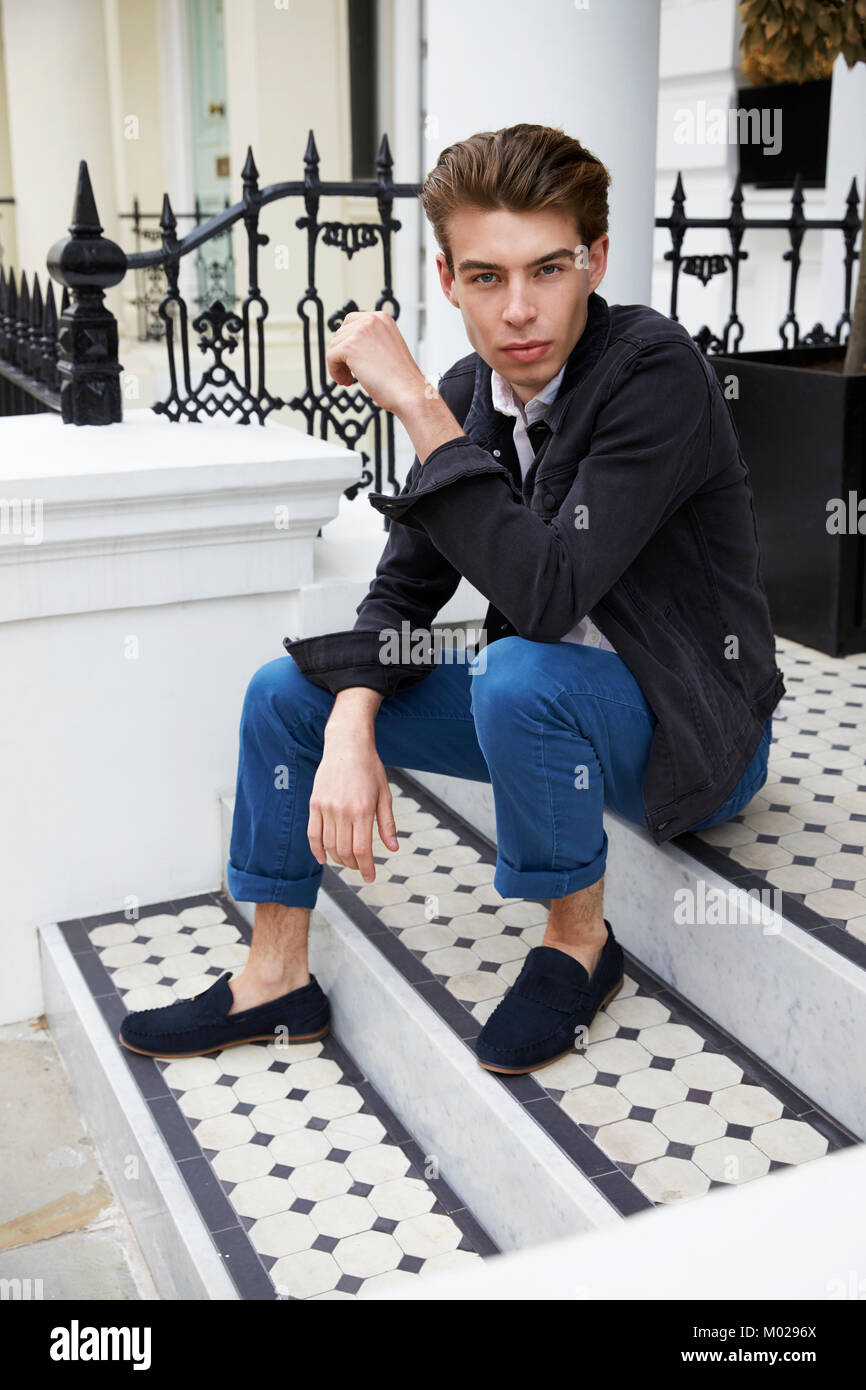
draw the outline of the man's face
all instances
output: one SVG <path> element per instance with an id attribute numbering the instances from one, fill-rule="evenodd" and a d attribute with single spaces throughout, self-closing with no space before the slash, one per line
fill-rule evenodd
<path id="1" fill-rule="evenodd" d="M 606 270 L 609 236 L 599 237 L 591 247 L 583 247 L 571 216 L 559 210 L 520 212 L 463 207 L 449 217 L 447 226 L 455 272 L 452 278 L 441 250 L 435 257 L 443 290 L 450 302 L 460 309 L 469 341 L 480 357 L 505 378 L 524 405 L 558 373 L 586 326 L 588 297 L 601 281 Z M 545 343 L 538 351 L 508 351 L 512 344 Z"/>

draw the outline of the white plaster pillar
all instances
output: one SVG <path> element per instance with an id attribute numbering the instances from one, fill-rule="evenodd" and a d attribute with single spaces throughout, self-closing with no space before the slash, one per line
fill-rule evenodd
<path id="1" fill-rule="evenodd" d="M 856 178 L 860 201 L 859 210 L 862 219 L 863 200 L 866 195 L 866 63 L 858 63 L 850 70 L 841 55 L 834 66 L 832 83 L 826 178 L 826 217 L 835 219 L 842 217 L 846 210 L 846 200 L 852 177 Z M 822 283 L 821 303 L 824 314 L 824 327 L 832 332 L 842 308 L 844 239 L 839 231 L 823 232 Z M 855 262 L 851 301 L 852 310 L 859 262 Z M 858 244 L 861 256 L 866 253 Z"/>
<path id="2" fill-rule="evenodd" d="M 71 219 L 80 159 L 86 160 L 104 235 L 121 244 L 116 211 L 116 188 L 103 5 L 92 0 L 41 0 L 37 8 L 28 0 L 2 0 L 2 20 L 6 67 L 10 158 L 14 189 L 18 252 L 16 270 L 25 269 L 32 289 L 32 274 L 38 271 L 43 294 L 47 288 L 46 254 L 52 242 L 65 235 Z M 105 297 L 114 312 L 116 290 Z"/>

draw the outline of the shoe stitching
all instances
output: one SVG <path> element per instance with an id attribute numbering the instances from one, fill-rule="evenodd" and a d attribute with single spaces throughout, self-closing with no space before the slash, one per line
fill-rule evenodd
<path id="1" fill-rule="evenodd" d="M 225 1020 L 218 1020 L 196 1024 L 186 1027 L 179 1027 L 161 1030 L 157 1032 L 142 1032 L 140 1036 L 151 1038 L 173 1036 L 180 1036 L 191 1033 L 202 1033 L 215 1028 L 226 1028 L 232 1016 L 227 1015 Z M 306 1026 L 308 1021 L 315 1024 L 316 1020 L 308 1020 L 296 1021 L 295 1027 Z M 137 1016 L 137 1014 L 129 1014 L 124 1021 L 125 1023 Z M 322 1018 L 327 1019 L 330 1014 L 321 1014 Z M 140 1030 L 132 1029 L 134 1033 Z"/>
<path id="2" fill-rule="evenodd" d="M 165 1011 L 171 1009 L 177 1009 L 181 1006 L 186 1006 L 203 995 L 196 995 L 186 999 L 173 1000 L 171 1004 L 159 1006 L 155 1006 L 148 1008 L 134 1011 L 127 1016 L 130 1017 L 145 1014 L 151 1014 Z M 245 1013 L 252 1013 L 255 1009 L 266 1008 L 270 1004 L 279 1003 L 279 999 L 274 1001 L 267 1001 L 265 1004 L 254 1006 L 249 1010 L 239 1011 Z M 316 982 L 316 989 L 323 998 L 327 997 Z M 302 989 L 310 988 L 310 985 L 299 987 Z M 309 1000 L 302 1001 L 305 1005 Z M 229 1017 L 229 1014 L 224 1017 Z"/>
<path id="3" fill-rule="evenodd" d="M 499 1046 L 481 1041 L 480 1034 L 478 1042 L 484 1050 L 499 1053 L 508 1053 L 515 1055 L 526 1052 L 547 1042 L 565 1031 L 564 1024 L 557 1029 L 544 1036 L 522 1044 L 509 1046 Z M 592 1017 L 599 1012 L 601 1005 L 599 1005 Z M 619 983 L 625 978 L 623 974 Z"/>
<path id="4" fill-rule="evenodd" d="M 189 1033 L 206 1033 L 221 1024 L 210 1023 L 205 1026 L 188 1029 L 162 1029 L 156 1033 L 148 1033 L 134 1029 L 128 1029 L 128 1033 L 145 1041 L 155 1038 L 161 1038 L 182 1037 Z M 295 1029 L 317 1027 L 320 1020 L 312 1019 L 307 1022 L 295 1024 Z M 324 1015 L 321 1020 L 322 1024 L 328 1022 L 328 1015 Z M 279 1026 L 278 1022 L 271 1031 L 275 1031 Z"/>

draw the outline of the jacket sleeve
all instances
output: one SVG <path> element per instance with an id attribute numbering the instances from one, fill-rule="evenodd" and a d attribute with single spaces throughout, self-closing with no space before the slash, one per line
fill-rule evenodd
<path id="1" fill-rule="evenodd" d="M 419 683 L 434 669 L 431 624 L 439 610 L 452 597 L 461 579 L 460 573 L 445 559 L 423 530 L 405 526 L 398 520 L 392 520 L 388 537 L 368 592 L 356 609 L 357 619 L 353 629 L 300 639 L 285 638 L 283 644 L 302 672 L 315 684 L 335 694 L 352 686 L 366 686 L 388 696 Z M 385 637 L 393 632 L 399 642 L 406 623 L 407 641 L 400 644 L 399 654 L 410 659 L 395 663 Z M 416 485 L 421 466 L 416 454 L 400 496 L 408 496 Z"/>
<path id="2" fill-rule="evenodd" d="M 422 528 L 439 551 L 504 614 L 520 635 L 532 640 L 557 642 L 604 597 L 667 518 L 706 481 L 712 425 L 711 384 L 693 348 L 680 341 L 671 340 L 636 349 L 622 366 L 595 418 L 589 452 L 577 460 L 568 494 L 548 521 L 524 504 L 508 474 L 483 449 L 464 437 L 444 442 L 429 454 L 416 488 L 398 499 L 371 493 L 370 504 L 388 516 Z"/>

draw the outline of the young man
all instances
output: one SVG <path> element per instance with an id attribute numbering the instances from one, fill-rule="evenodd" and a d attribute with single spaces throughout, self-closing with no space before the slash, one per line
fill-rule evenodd
<path id="1" fill-rule="evenodd" d="M 563 1055 L 623 981 L 623 955 L 601 906 L 607 846 L 604 805 L 649 830 L 655 842 L 734 816 L 765 782 L 772 713 L 784 693 L 759 565 L 758 539 L 747 472 L 717 379 L 683 327 L 644 305 L 610 306 L 596 293 L 607 267 L 608 172 L 597 158 L 560 130 L 525 124 L 474 136 L 443 151 L 420 196 L 441 250 L 436 259 L 443 293 L 460 313 L 472 349 L 430 388 L 390 314 L 348 313 L 326 356 L 336 383 L 358 384 L 405 427 L 417 454 L 399 497 L 370 493 L 371 505 L 392 519 L 387 542 L 353 630 L 284 643 L 289 655 L 268 662 L 251 678 L 242 712 L 236 806 L 226 881 L 235 899 L 258 903 L 248 965 L 194 999 L 126 1018 L 122 1041 L 153 1056 L 195 1055 L 256 1037 L 321 1037 L 329 1025 L 328 1001 L 307 966 L 307 928 L 327 856 L 373 880 L 372 823 L 387 848 L 398 849 L 385 765 L 491 782 L 497 821 L 497 892 L 551 901 L 543 944 L 529 950 L 518 978 L 485 1023 L 475 1046 L 480 1064 L 498 1072 L 528 1072 Z M 464 575 L 489 599 L 481 646 L 471 662 L 430 657 L 430 626 Z M 395 663 L 392 638 L 423 637 Z"/>

